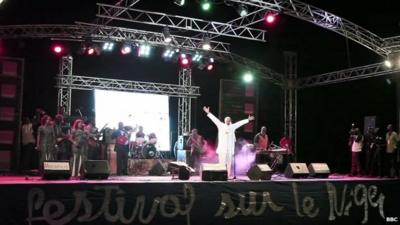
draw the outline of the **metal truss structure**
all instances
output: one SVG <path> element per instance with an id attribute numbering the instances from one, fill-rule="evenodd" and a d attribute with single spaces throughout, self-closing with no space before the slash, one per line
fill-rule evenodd
<path id="1" fill-rule="evenodd" d="M 0 26 L 0 38 L 47 38 L 83 41 L 89 39 L 93 41 L 104 41 L 139 42 L 145 42 L 157 46 L 161 46 L 192 50 L 202 50 L 202 44 L 203 40 L 200 38 L 195 38 L 176 35 L 172 35 L 172 40 L 169 44 L 164 42 L 164 38 L 162 33 L 126 28 L 100 25 L 96 24 L 84 23 L 77 22 L 77 25 L 47 24 L 13 25 Z M 211 47 L 210 51 L 221 53 L 229 53 L 230 44 L 216 41 L 211 41 Z"/>
<path id="2" fill-rule="evenodd" d="M 56 78 L 56 86 L 59 90 L 58 95 L 58 105 L 59 109 L 63 109 L 67 114 L 71 115 L 71 95 L 73 89 L 80 90 L 92 90 L 96 89 L 121 91 L 145 93 L 167 95 L 173 97 L 178 97 L 178 135 L 187 134 L 190 132 L 191 120 L 191 99 L 200 96 L 199 86 L 192 86 L 191 79 L 191 69 L 181 69 L 179 72 L 179 85 L 145 82 L 103 78 L 82 76 L 72 75 L 72 66 L 73 58 L 70 56 L 65 56 L 60 59 L 60 74 Z"/>
<path id="3" fill-rule="evenodd" d="M 191 98 L 190 98 L 186 96 L 183 96 L 178 99 L 178 135 L 187 135 L 190 133 L 191 125 Z M 184 69 L 180 69 L 179 74 L 179 85 L 183 87 L 188 87 L 188 88 L 192 87 L 192 70 L 183 68 Z"/>
<path id="4" fill-rule="evenodd" d="M 59 68 L 59 73 L 58 77 L 64 77 L 65 82 L 65 85 L 60 85 L 58 91 L 58 102 L 57 100 L 58 111 L 67 113 L 69 116 L 71 113 L 71 103 L 72 91 L 70 83 L 72 82 L 73 66 L 73 60 L 72 56 L 64 56 L 60 59 Z"/>
<path id="5" fill-rule="evenodd" d="M 244 0 L 226 0 L 229 2 L 234 2 L 239 4 L 243 4 L 261 9 L 271 10 L 291 16 L 312 23 L 316 25 L 335 32 L 358 43 L 382 56 L 386 56 L 391 53 L 391 51 L 399 51 L 400 48 L 395 48 L 390 51 L 386 45 L 385 40 L 372 32 L 347 20 L 326 11 L 302 2 L 295 0 L 250 0 L 252 1 Z M 261 21 L 263 17 L 255 17 L 247 24 L 252 24 Z"/>
<path id="6" fill-rule="evenodd" d="M 86 23 L 78 22 L 73 25 L 20 25 L 0 26 L 0 38 L 48 38 L 75 41 L 112 41 L 133 43 L 146 43 L 156 46 L 177 48 L 185 50 L 202 50 L 203 37 L 207 36 L 212 39 L 210 51 L 222 62 L 232 63 L 256 70 L 261 78 L 273 83 L 282 87 L 284 92 L 285 132 L 294 142 L 294 148 L 296 144 L 297 116 L 297 90 L 304 88 L 325 85 L 400 72 L 398 68 L 388 69 L 381 63 L 364 66 L 297 79 L 297 55 L 292 53 L 285 53 L 285 75 L 280 74 L 254 61 L 230 52 L 230 44 L 213 40 L 220 36 L 266 42 L 266 34 L 264 30 L 257 29 L 253 26 L 262 21 L 266 11 L 271 10 L 297 18 L 335 32 L 367 48 L 384 57 L 388 57 L 400 51 L 400 36 L 383 38 L 345 19 L 323 10 L 296 0 L 223 0 L 226 3 L 247 5 L 250 10 L 247 15 L 225 22 L 208 21 L 200 19 L 142 10 L 133 8 L 140 0 L 119 0 L 116 5 L 98 4 L 97 18 L 94 23 Z M 160 94 L 178 97 L 178 134 L 184 134 L 190 132 L 191 110 L 191 99 L 199 96 L 199 88 L 191 85 L 191 69 L 183 69 L 179 71 L 179 85 L 140 82 L 81 76 L 73 76 L 73 57 L 66 56 L 61 59 L 59 76 L 57 77 L 58 97 L 58 106 L 64 108 L 67 112 L 71 112 L 71 89 L 91 90 L 95 88 L 110 90 L 129 91 Z M 165 43 L 163 33 L 151 31 L 112 26 L 107 26 L 112 20 L 190 31 L 197 34 L 192 37 L 173 35 L 170 43 Z"/>
<path id="7" fill-rule="evenodd" d="M 349 81 L 358 80 L 373 77 L 391 74 L 400 72 L 400 68 L 396 67 L 390 68 L 390 69 L 385 66 L 383 62 L 374 64 L 352 68 L 323 74 L 319 75 L 310 76 L 298 79 L 296 84 L 297 88 L 302 88 L 319 86 L 338 83 Z"/>
<path id="8" fill-rule="evenodd" d="M 231 24 L 213 21 L 209 21 L 205 20 L 188 17 L 174 15 L 131 8 L 98 3 L 98 10 L 97 17 L 102 18 L 115 20 L 136 23 L 179 29 L 203 33 L 204 35 L 212 34 L 231 37 L 265 42 L 265 30 L 258 29 L 245 26 L 236 26 Z M 112 13 L 118 9 L 124 12 L 116 16 Z"/>
<path id="9" fill-rule="evenodd" d="M 292 140 L 292 148 L 295 158 L 295 162 L 297 159 L 297 100 L 297 89 L 295 84 L 297 77 L 297 54 L 293 52 L 284 52 L 284 59 L 285 69 L 284 73 L 287 79 L 287 84 L 283 87 L 284 101 L 284 134 Z"/>
<path id="10" fill-rule="evenodd" d="M 253 71 L 256 71 L 258 77 L 275 84 L 279 86 L 283 86 L 286 84 L 285 79 L 283 75 L 261 64 L 240 55 L 232 53 L 230 54 L 216 54 L 216 59 L 220 62 L 229 63 L 233 63 L 240 66 L 249 68 Z"/>

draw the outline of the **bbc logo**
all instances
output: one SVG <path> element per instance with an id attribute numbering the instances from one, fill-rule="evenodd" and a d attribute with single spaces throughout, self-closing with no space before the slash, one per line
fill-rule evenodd
<path id="1" fill-rule="evenodd" d="M 386 222 L 399 222 L 398 217 L 386 217 Z"/>

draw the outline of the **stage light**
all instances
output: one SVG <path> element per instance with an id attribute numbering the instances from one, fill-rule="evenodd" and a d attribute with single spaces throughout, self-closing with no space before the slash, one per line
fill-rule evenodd
<path id="1" fill-rule="evenodd" d="M 246 6 L 242 4 L 239 5 L 237 10 L 239 15 L 242 17 L 246 16 L 248 15 L 248 11 L 247 6 Z"/>
<path id="2" fill-rule="evenodd" d="M 203 57 L 200 53 L 196 52 L 192 59 L 193 62 L 199 62 L 202 58 Z"/>
<path id="3" fill-rule="evenodd" d="M 179 59 L 179 63 L 182 68 L 189 68 L 191 65 L 191 60 L 190 55 L 184 54 L 180 54 Z"/>
<path id="4" fill-rule="evenodd" d="M 201 7 L 203 11 L 208 11 L 212 8 L 210 7 L 212 6 L 210 1 L 208 0 L 202 0 L 201 3 Z"/>
<path id="5" fill-rule="evenodd" d="M 253 81 L 254 77 L 253 79 L 253 74 L 250 72 L 246 72 L 243 76 L 243 80 L 245 83 L 249 83 Z"/>
<path id="6" fill-rule="evenodd" d="M 4 3 L 6 1 L 4 0 L 0 0 L 0 5 Z"/>
<path id="7" fill-rule="evenodd" d="M 114 46 L 114 43 L 112 42 L 106 42 L 104 43 L 103 44 L 102 50 L 103 49 L 105 51 L 112 51 Z"/>
<path id="8" fill-rule="evenodd" d="M 121 53 L 124 55 L 129 54 L 131 53 L 132 49 L 131 45 L 127 44 L 124 44 L 121 49 Z"/>
<path id="9" fill-rule="evenodd" d="M 269 12 L 266 13 L 264 17 L 264 18 L 266 22 L 266 23 L 271 24 L 272 24 L 276 21 L 277 13 L 269 11 Z"/>
<path id="10" fill-rule="evenodd" d="M 169 43 L 172 41 L 172 38 L 168 27 L 165 27 L 163 30 L 164 42 Z"/>
<path id="11" fill-rule="evenodd" d="M 53 51 L 54 53 L 59 54 L 63 53 L 64 50 L 62 46 L 60 45 L 56 45 L 54 46 L 53 47 Z"/>
<path id="12" fill-rule="evenodd" d="M 185 2 L 185 0 L 174 0 L 174 4 L 178 5 L 179 6 L 184 6 Z"/>
<path id="13" fill-rule="evenodd" d="M 149 57 L 150 55 L 151 47 L 147 44 L 143 44 L 139 46 L 138 55 L 140 57 Z"/>
<path id="14" fill-rule="evenodd" d="M 170 49 L 166 49 L 163 54 L 163 57 L 169 59 L 173 57 L 175 53 L 175 50 Z"/>
<path id="15" fill-rule="evenodd" d="M 87 50 L 87 54 L 90 55 L 94 55 L 95 53 L 95 48 L 93 47 L 88 47 Z"/>
<path id="16" fill-rule="evenodd" d="M 211 49 L 211 47 L 210 38 L 206 36 L 205 36 L 203 40 L 202 47 L 202 49 L 207 51 Z"/>
<path id="17" fill-rule="evenodd" d="M 213 64 L 209 64 L 208 66 L 207 64 L 207 70 L 209 71 L 213 70 L 214 66 Z"/>
<path id="18" fill-rule="evenodd" d="M 392 68 L 393 65 L 392 64 L 390 61 L 391 60 L 386 60 L 385 59 L 384 64 L 387 68 Z"/>

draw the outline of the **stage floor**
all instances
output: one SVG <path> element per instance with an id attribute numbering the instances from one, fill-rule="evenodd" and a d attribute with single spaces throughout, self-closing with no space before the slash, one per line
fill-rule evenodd
<path id="1" fill-rule="evenodd" d="M 329 178 L 297 178 L 295 179 L 287 178 L 282 174 L 273 174 L 271 180 L 251 180 L 246 176 L 237 176 L 236 179 L 230 179 L 227 181 L 202 181 L 200 176 L 191 176 L 189 180 L 178 180 L 176 175 L 173 179 L 171 175 L 159 176 L 111 176 L 107 179 L 99 180 L 89 180 L 83 179 L 73 178 L 66 180 L 44 180 L 39 176 L 25 176 L 21 175 L 5 176 L 0 176 L 0 185 L 23 184 L 61 184 L 65 183 L 72 184 L 74 183 L 79 184 L 83 183 L 96 184 L 107 184 L 130 183 L 142 183 L 146 182 L 151 183 L 168 183 L 175 182 L 179 183 L 196 182 L 262 182 L 281 181 L 294 182 L 292 181 L 301 182 L 324 181 L 372 181 L 395 180 L 394 178 L 381 178 L 373 177 L 357 176 L 353 176 L 334 174 L 329 176 Z"/>

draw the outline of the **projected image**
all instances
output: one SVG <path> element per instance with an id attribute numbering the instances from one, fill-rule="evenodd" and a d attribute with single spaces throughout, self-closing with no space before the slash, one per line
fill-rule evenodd
<path id="1" fill-rule="evenodd" d="M 166 151 L 170 149 L 169 111 L 169 101 L 168 96 L 149 94 L 136 93 L 112 91 L 99 90 L 95 90 L 95 102 L 96 126 L 100 128 L 106 126 L 113 129 L 118 127 L 118 122 L 123 122 L 125 126 L 130 126 L 133 128 L 142 126 L 146 141 L 149 141 L 149 134 L 154 133 L 157 141 L 156 146 L 157 150 L 162 151 Z M 136 140 L 136 132 L 132 132 L 131 141 Z"/>

